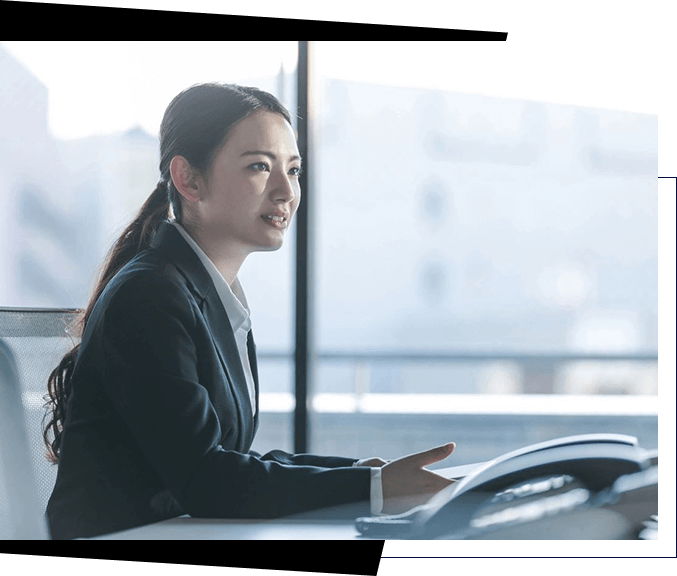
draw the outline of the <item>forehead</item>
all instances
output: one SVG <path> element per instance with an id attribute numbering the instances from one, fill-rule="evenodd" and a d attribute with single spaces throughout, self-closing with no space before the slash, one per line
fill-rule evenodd
<path id="1" fill-rule="evenodd" d="M 288 156 L 298 154 L 298 150 L 295 135 L 291 126 L 281 115 L 268 111 L 257 111 L 239 122 L 232 130 L 224 146 L 229 152 L 240 153 L 250 150 L 267 150 Z"/>

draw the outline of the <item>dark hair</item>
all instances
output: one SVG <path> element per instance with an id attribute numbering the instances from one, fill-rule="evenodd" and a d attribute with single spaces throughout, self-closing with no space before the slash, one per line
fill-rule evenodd
<path id="1" fill-rule="evenodd" d="M 95 304 L 109 282 L 125 264 L 140 252 L 148 247 L 159 225 L 170 216 L 170 206 L 175 218 L 180 222 L 183 216 L 180 194 L 171 181 L 170 164 L 173 157 L 179 155 L 185 157 L 193 168 L 206 174 L 216 154 L 227 138 L 234 125 L 255 111 L 261 109 L 280 114 L 291 124 L 290 114 L 275 96 L 258 89 L 231 84 L 208 83 L 195 85 L 179 93 L 167 107 L 160 128 L 160 180 L 138 214 L 112 246 L 102 266 L 102 271 L 86 308 L 75 320 L 76 335 L 82 335 Z M 80 345 L 76 344 L 49 375 L 45 409 L 43 437 L 47 450 L 47 459 L 58 464 L 63 426 L 72 385 L 71 380 Z M 48 440 L 51 432 L 53 440 Z"/>

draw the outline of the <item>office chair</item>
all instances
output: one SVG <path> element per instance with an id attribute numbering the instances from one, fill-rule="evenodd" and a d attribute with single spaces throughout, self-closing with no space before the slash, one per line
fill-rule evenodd
<path id="1" fill-rule="evenodd" d="M 57 467 L 48 461 L 42 435 L 42 425 L 44 414 L 44 397 L 47 393 L 47 382 L 49 375 L 64 355 L 79 340 L 69 334 L 69 329 L 79 311 L 70 309 L 42 309 L 0 308 L 0 539 L 40 539 L 49 537 L 44 513 L 56 479 Z"/>

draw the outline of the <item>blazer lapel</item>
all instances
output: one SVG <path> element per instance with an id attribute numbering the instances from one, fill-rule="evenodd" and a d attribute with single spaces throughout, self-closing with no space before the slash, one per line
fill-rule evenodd
<path id="1" fill-rule="evenodd" d="M 187 243 L 176 228 L 167 222 L 163 222 L 160 226 L 150 246 L 163 252 L 179 269 L 196 295 L 229 382 L 232 394 L 236 401 L 236 406 L 241 432 L 238 449 L 247 451 L 253 439 L 255 425 L 252 416 L 252 408 L 242 364 L 240 360 L 232 328 L 225 309 L 208 273 L 193 250 Z M 253 365 L 252 366 L 255 382 L 259 382 Z M 248 346 L 250 362 L 252 357 L 252 347 Z M 255 390 L 258 405 L 258 383 Z"/>

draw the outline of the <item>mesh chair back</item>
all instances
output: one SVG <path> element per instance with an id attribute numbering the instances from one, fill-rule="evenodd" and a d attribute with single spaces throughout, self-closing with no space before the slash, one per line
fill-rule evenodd
<path id="1" fill-rule="evenodd" d="M 79 311 L 68 309 L 34 309 L 0 308 L 0 341 L 13 357 L 16 367 L 16 378 L 18 382 L 16 416 L 22 415 L 27 433 L 27 465 L 20 474 L 29 474 L 28 469 L 33 471 L 37 493 L 37 502 L 40 513 L 44 513 L 56 479 L 57 466 L 48 461 L 42 435 L 43 418 L 45 414 L 44 406 L 49 374 L 58 364 L 65 353 L 79 342 L 71 333 L 71 327 Z M 4 487 L 10 487 L 19 472 L 12 464 L 2 465 L 8 459 L 3 457 L 0 461 L 0 538 L 14 538 L 12 523 L 6 520 L 12 518 L 13 495 Z M 11 448 L 6 444 L 8 437 L 14 449 L 21 444 L 16 433 L 7 433 L 0 436 L 0 446 L 6 455 Z"/>

